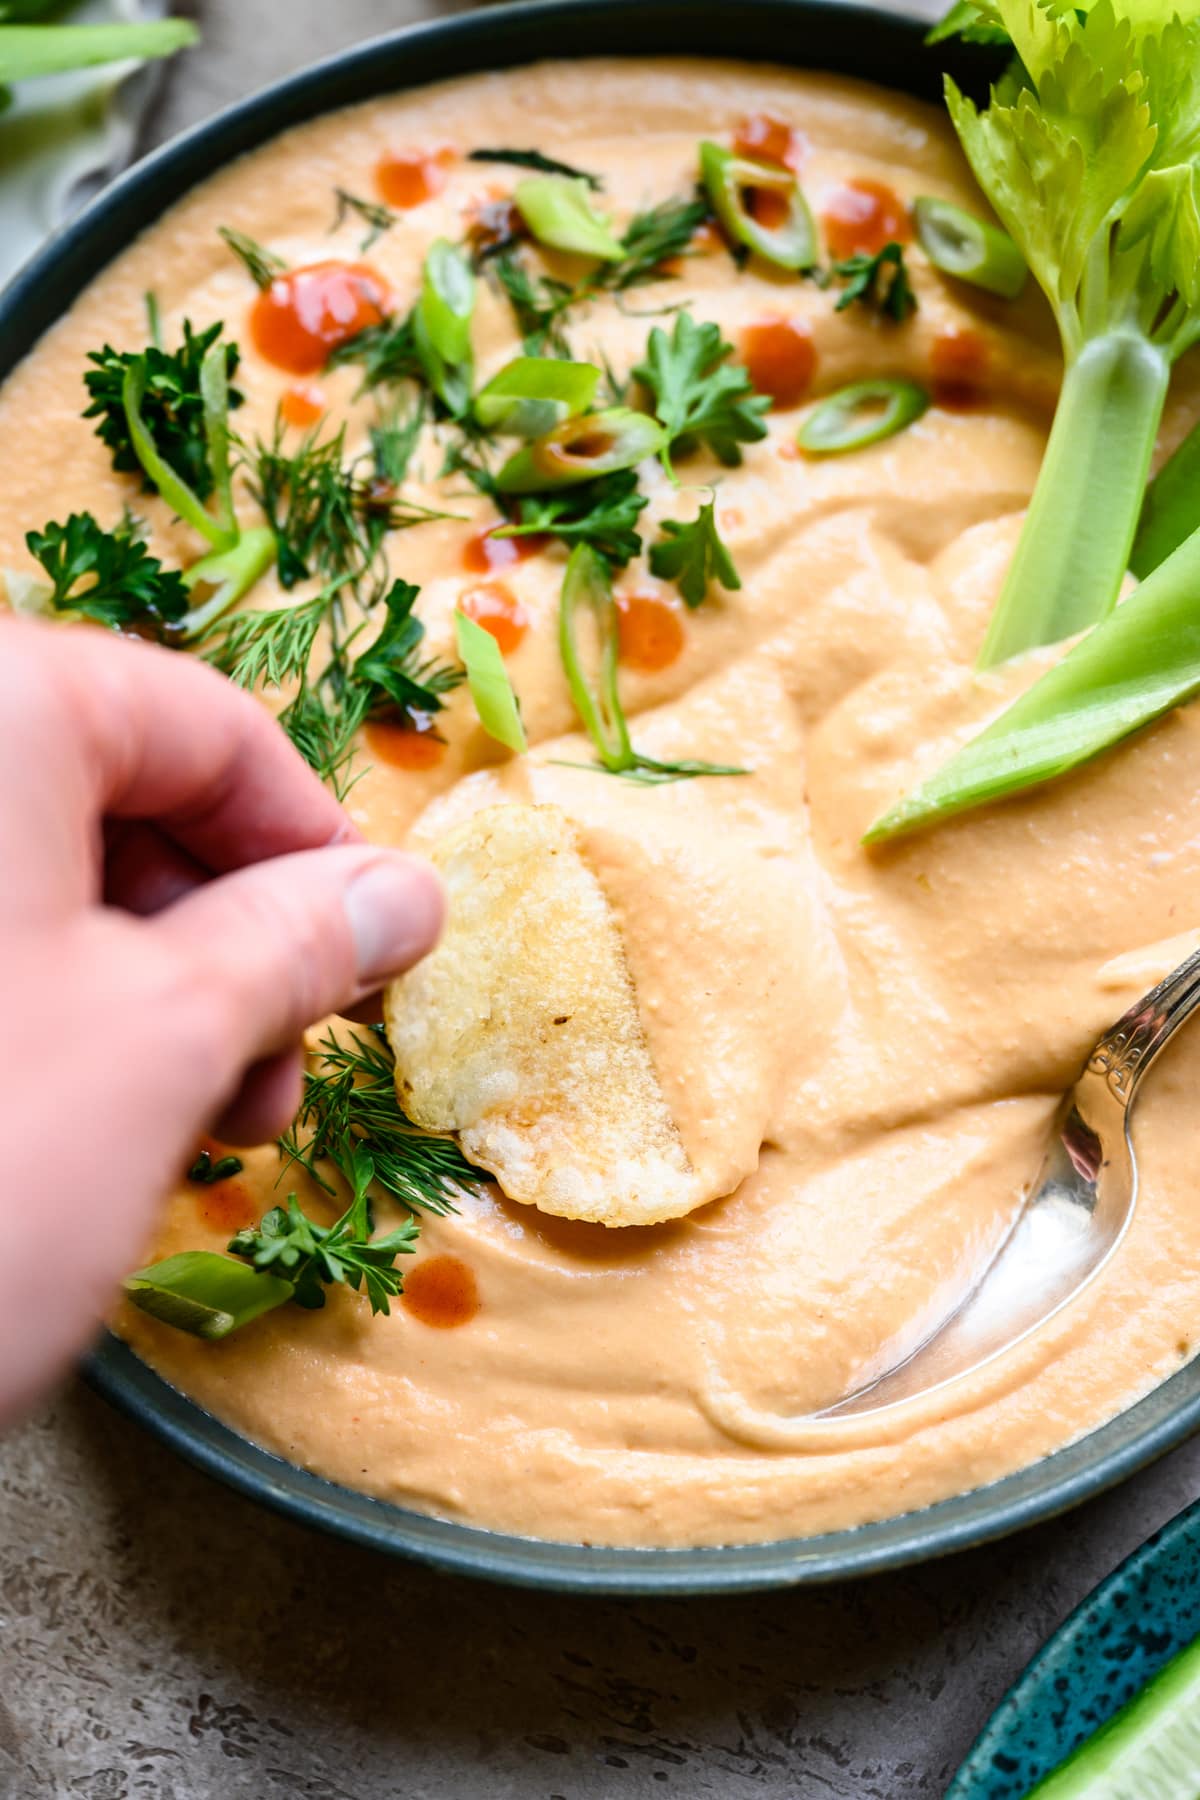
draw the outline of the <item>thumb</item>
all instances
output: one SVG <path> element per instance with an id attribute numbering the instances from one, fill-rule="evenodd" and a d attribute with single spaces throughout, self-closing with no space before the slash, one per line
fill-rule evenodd
<path id="1" fill-rule="evenodd" d="M 442 887 L 431 865 L 411 855 L 362 845 L 314 850 L 271 859 L 210 881 L 158 914 L 143 926 L 184 969 L 185 984 L 216 1009 L 229 1092 L 249 1065 L 293 1048 L 308 1026 L 332 1012 L 343 1011 L 424 955 L 438 938 L 444 913 Z"/>

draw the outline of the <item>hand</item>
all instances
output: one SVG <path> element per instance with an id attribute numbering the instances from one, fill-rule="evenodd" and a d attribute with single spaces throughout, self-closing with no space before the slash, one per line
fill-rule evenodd
<path id="1" fill-rule="evenodd" d="M 434 871 L 417 859 L 368 845 L 260 705 L 193 659 L 91 630 L 0 621 L 0 1144 L 3 1148 L 4 1279 L 0 1329 L 0 1420 L 28 1402 L 87 1341 L 123 1273 L 144 1255 L 156 1210 L 206 1126 L 232 1142 L 262 1142 L 282 1129 L 299 1106 L 302 1031 L 321 1016 L 350 1007 L 430 949 L 440 928 L 443 902 Z"/>

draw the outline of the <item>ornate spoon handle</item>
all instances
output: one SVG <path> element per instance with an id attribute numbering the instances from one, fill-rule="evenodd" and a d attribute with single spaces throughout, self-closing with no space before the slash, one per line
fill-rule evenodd
<path id="1" fill-rule="evenodd" d="M 1088 1063 L 1088 1073 L 1103 1077 L 1111 1095 L 1127 1111 L 1148 1068 L 1183 1023 L 1200 1004 L 1200 950 L 1196 951 L 1134 1006 L 1099 1040 Z"/>

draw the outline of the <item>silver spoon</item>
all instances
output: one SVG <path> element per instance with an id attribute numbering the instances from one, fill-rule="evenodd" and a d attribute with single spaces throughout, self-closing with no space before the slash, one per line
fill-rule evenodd
<path id="1" fill-rule="evenodd" d="M 1010 1349 L 1073 1300 L 1107 1263 L 1127 1229 L 1137 1199 L 1138 1171 L 1129 1132 L 1130 1115 L 1143 1078 L 1157 1056 L 1200 1003 L 1200 949 L 1128 1011 L 1097 1043 L 1080 1078 L 1062 1102 L 1047 1156 L 1006 1237 L 971 1291 L 930 1336 L 898 1365 L 814 1417 L 823 1419 L 865 1414 L 928 1394 Z"/>

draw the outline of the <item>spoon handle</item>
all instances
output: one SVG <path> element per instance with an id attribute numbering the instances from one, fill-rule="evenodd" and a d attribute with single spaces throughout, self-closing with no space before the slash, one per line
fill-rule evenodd
<path id="1" fill-rule="evenodd" d="M 1135 1005 L 1099 1040 L 1088 1062 L 1088 1073 L 1103 1077 L 1112 1096 L 1127 1110 L 1147 1069 L 1182 1024 L 1200 1004 L 1200 950 L 1196 951 Z"/>

